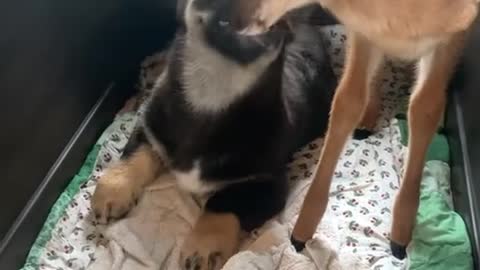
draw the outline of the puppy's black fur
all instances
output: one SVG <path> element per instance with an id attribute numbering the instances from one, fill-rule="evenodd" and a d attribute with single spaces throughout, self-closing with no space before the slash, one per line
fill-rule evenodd
<path id="1" fill-rule="evenodd" d="M 248 231 L 261 225 L 283 209 L 287 196 L 286 164 L 294 151 L 315 138 L 323 135 L 326 129 L 330 106 L 336 83 L 319 31 L 308 25 L 294 25 L 293 31 L 281 26 L 262 36 L 250 37 L 239 35 L 225 14 L 230 14 L 228 0 L 193 0 L 192 6 L 184 5 L 200 14 L 207 12 L 211 15 L 183 24 L 172 44 L 167 64 L 165 79 L 157 85 L 146 111 L 143 125 L 134 133 L 122 157 L 127 160 L 140 144 L 149 144 L 156 149 L 160 145 L 172 171 L 187 172 L 198 166 L 200 182 L 219 186 L 211 194 L 205 206 L 207 211 L 234 213 L 239 218 L 242 228 Z M 237 65 L 246 69 L 255 67 L 257 60 L 274 51 L 278 52 L 243 93 L 220 110 L 201 110 L 192 105 L 187 95 L 188 91 L 200 91 L 210 84 L 192 85 L 185 82 L 189 79 L 185 70 L 189 64 L 186 56 L 193 46 L 207 46 L 215 58 L 226 59 L 232 63 L 232 67 Z M 196 35 L 194 41 L 189 33 L 192 22 L 200 24 L 200 36 Z M 177 14 L 196 16 L 192 11 L 186 14 L 183 10 Z M 219 74 L 229 74 L 228 70 L 221 70 Z"/>

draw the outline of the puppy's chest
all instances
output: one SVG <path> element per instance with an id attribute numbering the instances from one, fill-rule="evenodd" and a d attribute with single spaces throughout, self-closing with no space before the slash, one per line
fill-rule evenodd
<path id="1" fill-rule="evenodd" d="M 227 108 L 233 102 L 237 99 L 248 93 L 250 88 L 257 78 L 260 69 L 264 68 L 264 63 L 253 65 L 249 68 L 243 67 L 224 57 L 202 42 L 195 41 L 195 45 L 187 44 L 193 42 L 187 39 L 183 57 L 183 66 L 180 74 L 184 87 L 189 90 L 184 92 L 186 101 L 194 108 L 202 110 L 218 110 Z"/>
<path id="2" fill-rule="evenodd" d="M 211 127 L 207 118 L 190 113 L 180 98 L 176 95 L 165 94 L 152 102 L 147 111 L 145 117 L 145 128 L 149 136 L 149 140 L 154 140 L 153 145 L 160 145 L 164 150 L 168 158 L 173 165 L 180 168 L 187 168 L 192 166 L 191 161 L 202 152 L 209 148 L 208 141 L 209 134 L 211 133 Z"/>
<path id="3" fill-rule="evenodd" d="M 275 132 L 279 129 L 280 117 L 274 109 L 267 110 L 263 107 L 259 108 L 253 105 L 245 105 L 213 114 L 192 111 L 179 94 L 167 94 L 152 101 L 145 115 L 145 124 L 149 139 L 154 147 L 163 149 L 178 180 L 180 185 L 191 192 L 202 193 L 215 190 L 226 182 L 237 181 L 244 179 L 264 169 L 259 160 L 259 153 L 264 152 L 270 143 L 274 145 Z"/>

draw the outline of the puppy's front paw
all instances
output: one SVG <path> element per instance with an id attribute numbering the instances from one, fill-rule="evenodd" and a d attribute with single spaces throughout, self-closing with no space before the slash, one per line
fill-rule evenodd
<path id="1" fill-rule="evenodd" d="M 92 206 L 97 222 L 105 224 L 111 219 L 115 219 L 120 218 L 126 214 L 135 204 L 142 191 L 141 187 L 135 184 L 133 179 L 128 179 L 126 175 L 118 173 L 114 170 L 107 170 L 106 172 L 99 180 L 91 202 Z"/>
<path id="2" fill-rule="evenodd" d="M 233 214 L 210 214 L 204 213 L 199 219 L 193 230 L 185 240 L 182 249 L 180 259 L 180 268 L 183 270 L 220 270 L 226 262 L 237 250 L 239 245 L 240 231 L 240 225 L 238 220 Z"/>
<path id="3" fill-rule="evenodd" d="M 226 261 L 220 251 L 211 252 L 207 247 L 203 250 L 194 252 L 194 253 L 187 255 L 182 259 L 181 266 L 181 270 L 220 270 Z"/>

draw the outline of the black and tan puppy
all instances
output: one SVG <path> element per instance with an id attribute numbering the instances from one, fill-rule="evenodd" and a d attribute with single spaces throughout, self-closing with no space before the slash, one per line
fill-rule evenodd
<path id="1" fill-rule="evenodd" d="M 208 194 L 209 198 L 200 217 L 183 245 L 181 263 L 181 269 L 219 269 L 238 248 L 241 230 L 249 231 L 259 226 L 283 210 L 287 196 L 286 164 L 294 151 L 311 140 L 324 134 L 336 82 L 318 31 L 309 25 L 293 25 L 293 33 L 288 27 L 274 26 L 270 32 L 256 36 L 243 36 L 236 33 L 231 0 L 189 0 L 181 10 L 182 24 L 170 50 L 165 70 L 159 78 L 141 124 L 129 142 L 121 160 L 107 170 L 99 182 L 92 200 L 93 208 L 99 221 L 106 222 L 111 218 L 118 218 L 125 214 L 135 202 L 145 186 L 153 181 L 157 175 L 168 169 L 176 178 L 180 187 L 195 194 Z"/>

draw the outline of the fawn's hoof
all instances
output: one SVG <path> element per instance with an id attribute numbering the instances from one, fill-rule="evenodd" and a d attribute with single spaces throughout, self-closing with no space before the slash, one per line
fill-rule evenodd
<path id="1" fill-rule="evenodd" d="M 297 252 L 302 252 L 305 247 L 305 242 L 300 241 L 295 239 L 292 234 L 290 239 L 291 243 L 294 247 Z"/>
<path id="2" fill-rule="evenodd" d="M 401 245 L 393 241 L 390 241 L 390 246 L 392 253 L 392 255 L 398 259 L 403 260 L 406 256 L 407 255 L 406 250 L 406 246 Z"/>
<path id="3" fill-rule="evenodd" d="M 363 140 L 367 138 L 373 134 L 373 132 L 369 130 L 365 129 L 355 129 L 353 136 L 354 139 L 357 140 Z"/>

